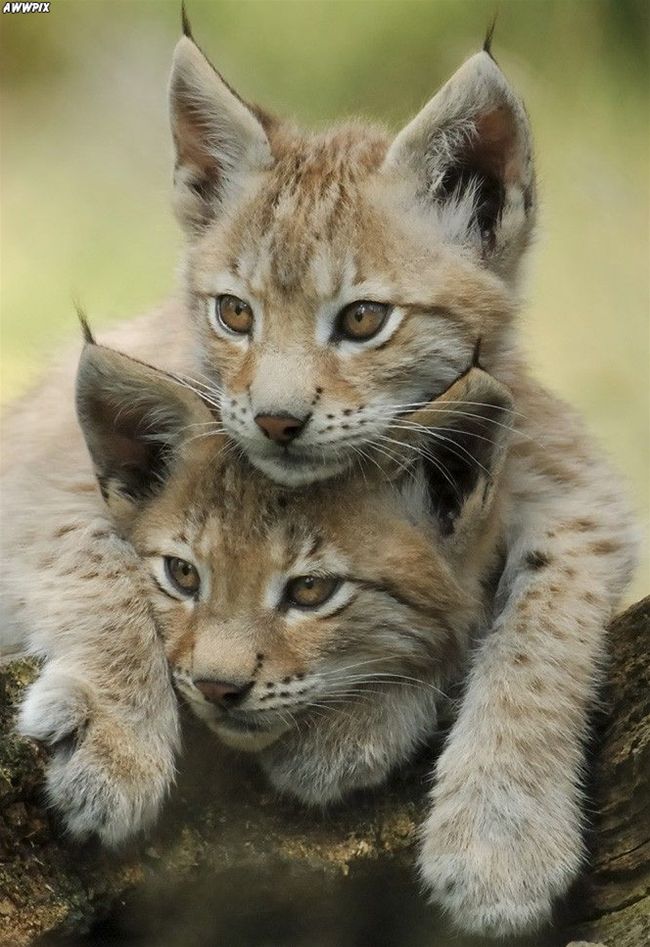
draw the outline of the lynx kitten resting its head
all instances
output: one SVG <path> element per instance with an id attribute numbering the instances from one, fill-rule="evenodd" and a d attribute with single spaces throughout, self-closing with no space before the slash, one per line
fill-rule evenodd
<path id="1" fill-rule="evenodd" d="M 188 237 L 184 271 L 185 306 L 175 303 L 121 330 L 114 343 L 140 357 L 193 378 L 194 392 L 144 365 L 87 345 L 78 382 L 82 425 L 113 519 L 97 493 L 62 389 L 71 379 L 65 368 L 11 413 L 2 516 L 8 551 L 0 571 L 9 620 L 48 661 L 21 708 L 22 730 L 56 746 L 48 774 L 49 796 L 75 834 L 97 831 L 109 843 L 128 837 L 155 817 L 173 774 L 178 722 L 159 632 L 179 683 L 194 706 L 225 739 L 257 750 L 274 784 L 313 802 L 326 802 L 357 786 L 375 784 L 435 728 L 436 689 L 465 662 L 466 684 L 447 743 L 437 762 L 418 863 L 428 891 L 462 929 L 513 934 L 546 921 L 581 865 L 583 742 L 604 652 L 605 630 L 634 562 L 634 527 L 620 486 L 571 411 L 529 378 L 513 325 L 521 263 L 532 232 L 536 206 L 529 126 L 523 107 L 487 50 L 472 57 L 397 137 L 358 122 L 310 135 L 245 104 L 210 65 L 187 31 L 176 48 L 171 84 L 172 124 L 177 156 L 174 200 Z M 480 338 L 483 368 L 464 373 Z M 62 737 L 77 734 L 72 754 L 60 751 Z M 511 438 L 511 396 L 519 429 Z"/>
<path id="2" fill-rule="evenodd" d="M 532 228 L 534 187 L 530 138 L 525 113 L 494 60 L 485 50 L 468 61 L 423 111 L 392 141 L 382 129 L 351 123 L 321 134 L 305 134 L 245 104 L 221 78 L 187 34 L 177 45 L 171 81 L 172 124 L 177 153 L 175 207 L 189 234 L 185 284 L 201 346 L 203 371 L 218 387 L 224 426 L 258 468 L 281 483 L 294 485 L 320 479 L 342 470 L 371 445 L 390 444 L 389 427 L 398 414 L 444 390 L 467 364 L 478 335 L 483 337 L 483 354 L 489 361 L 507 334 L 519 261 Z"/>
<path id="3" fill-rule="evenodd" d="M 201 396 L 176 379 L 102 347 L 88 343 L 81 359 L 77 398 L 80 418 L 105 500 L 120 534 L 132 544 L 150 575 L 151 602 L 177 684 L 195 711 L 227 742 L 256 751 L 283 739 L 291 742 L 292 779 L 283 779 L 282 751 L 266 759 L 273 778 L 304 799 L 323 804 L 353 787 L 374 784 L 435 730 L 439 688 L 460 670 L 470 634 L 488 606 L 489 579 L 500 554 L 498 523 L 493 499 L 510 417 L 510 397 L 504 388 L 474 367 L 433 404 L 411 414 L 401 436 L 419 450 L 409 461 L 372 466 L 347 482 L 335 480 L 298 492 L 278 487 L 233 454 L 232 445 Z M 424 448 L 429 428 L 436 433 L 452 429 L 440 452 L 455 459 L 454 491 L 440 491 L 433 506 L 426 488 L 437 474 L 435 455 Z M 458 423 L 457 404 L 482 401 L 482 410 Z M 457 525 L 450 538 L 449 516 Z"/>

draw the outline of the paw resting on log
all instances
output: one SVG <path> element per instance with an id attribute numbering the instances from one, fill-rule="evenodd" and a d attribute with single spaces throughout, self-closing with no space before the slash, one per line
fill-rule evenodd
<path id="1" fill-rule="evenodd" d="M 270 790 L 253 762 L 224 750 L 214 751 L 210 736 L 191 727 L 177 787 L 153 833 L 118 854 L 103 851 L 95 844 L 78 845 L 65 838 L 43 804 L 43 768 L 46 750 L 12 732 L 16 703 L 36 672 L 30 661 L 17 661 L 0 668 L 0 946 L 31 947 L 45 934 L 72 936 L 74 944 L 120 901 L 168 896 L 185 882 L 228 923 L 228 911 L 240 911 L 242 905 L 214 899 L 229 879 L 254 878 L 276 895 L 280 877 L 285 899 L 274 908 L 289 913 L 305 892 L 320 903 L 334 897 L 341 914 L 351 914 L 332 934 L 331 943 L 351 943 L 359 934 L 358 904 L 361 897 L 393 932 L 394 942 L 410 946 L 427 928 L 445 944 L 442 922 L 419 892 L 414 869 L 418 828 L 425 812 L 430 760 L 424 759 L 377 791 L 352 797 L 347 803 L 321 815 L 280 798 Z M 650 598 L 628 610 L 613 623 L 610 638 L 611 662 L 603 717 L 594 741 L 590 810 L 594 815 L 587 841 L 592 854 L 590 870 L 577 885 L 548 943 L 583 947 L 637 947 L 650 941 L 650 832 L 647 806 L 650 790 L 650 658 L 646 641 L 650 628 Z M 403 910 L 392 911 L 393 899 L 406 905 Z M 298 943 L 292 935 L 278 944 Z M 398 928 L 409 912 L 408 928 Z"/>

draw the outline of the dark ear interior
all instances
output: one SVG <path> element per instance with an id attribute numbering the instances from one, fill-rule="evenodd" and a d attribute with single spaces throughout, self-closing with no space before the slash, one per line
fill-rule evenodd
<path id="1" fill-rule="evenodd" d="M 403 438 L 410 440 L 416 437 L 423 461 L 431 507 L 439 522 L 443 536 L 454 532 L 461 517 L 474 516 L 480 517 L 489 506 L 493 488 L 499 474 L 511 431 L 513 410 L 511 396 L 507 389 L 479 367 L 474 366 L 462 376 L 441 396 L 409 416 L 403 431 L 426 432 L 415 435 L 401 433 Z"/>
<path id="2" fill-rule="evenodd" d="M 476 117 L 472 133 L 461 137 L 456 151 L 443 175 L 437 194 L 437 199 L 443 202 L 452 198 L 458 199 L 471 190 L 473 195 L 474 215 L 485 250 L 489 253 L 493 248 L 496 234 L 506 197 L 506 185 L 510 159 L 516 147 L 516 130 L 512 114 L 503 107 L 499 107 Z"/>
<path id="3" fill-rule="evenodd" d="M 161 488 L 186 441 L 193 422 L 204 423 L 214 420 L 208 407 L 197 395 L 171 376 L 101 346 L 87 344 L 83 350 L 77 377 L 77 411 L 79 420 L 95 469 L 102 494 L 109 505 L 141 502 L 152 496 Z"/>
<path id="4" fill-rule="evenodd" d="M 170 117 L 176 156 L 174 179 L 176 211 L 184 225 L 192 231 L 200 231 L 214 216 L 232 181 L 250 172 L 260 171 L 271 164 L 272 158 L 266 128 L 271 126 L 272 120 L 259 110 L 247 105 L 222 78 L 187 33 L 177 43 L 170 81 Z"/>
<path id="5" fill-rule="evenodd" d="M 525 109 L 487 50 L 470 58 L 409 124 L 397 135 L 386 156 L 385 167 L 413 181 L 418 202 L 425 206 L 428 201 L 444 212 L 439 216 L 449 238 L 480 249 L 484 260 L 504 274 L 513 275 L 534 223 L 534 176 L 531 135 Z"/>
<path id="6" fill-rule="evenodd" d="M 102 495 L 108 500 L 111 490 L 116 489 L 127 499 L 135 501 L 151 496 L 166 479 L 172 453 L 172 445 L 164 425 L 154 424 L 156 406 L 148 398 L 141 398 L 137 404 L 126 404 L 123 394 L 108 391 L 85 398 L 80 405 L 80 418 L 94 462 Z"/>
<path id="7" fill-rule="evenodd" d="M 503 425 L 507 426 L 510 416 L 509 405 L 500 403 L 450 408 L 452 424 L 431 431 L 427 457 L 424 461 L 431 506 L 439 521 L 444 535 L 451 534 L 459 517 L 469 498 L 480 488 L 486 495 L 481 499 L 486 500 L 495 472 L 495 462 L 503 444 Z"/>
<path id="8" fill-rule="evenodd" d="M 172 120 L 172 132 L 176 153 L 176 161 L 174 173 L 174 182 L 176 187 L 182 185 L 188 189 L 196 200 L 196 222 L 204 223 L 209 217 L 222 185 L 222 167 L 216 153 L 211 151 L 206 133 L 207 120 L 206 115 L 207 107 L 204 101 L 195 94 L 183 74 L 173 73 L 170 89 L 170 94 L 173 107 Z"/>

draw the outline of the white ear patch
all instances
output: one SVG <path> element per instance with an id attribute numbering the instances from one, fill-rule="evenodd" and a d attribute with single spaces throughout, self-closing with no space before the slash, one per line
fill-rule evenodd
<path id="1" fill-rule="evenodd" d="M 411 183 L 413 195 L 421 207 L 435 211 L 445 238 L 478 248 L 485 260 L 507 275 L 513 272 L 526 245 L 534 220 L 534 173 L 532 155 L 532 138 L 525 110 L 500 69 L 486 51 L 470 58 L 440 91 L 396 137 L 388 151 L 382 170 L 386 175 Z"/>
<path id="2" fill-rule="evenodd" d="M 170 81 L 170 118 L 177 159 L 175 183 L 175 199 L 177 212 L 182 221 L 191 228 L 199 226 L 209 218 L 212 205 L 221 203 L 239 180 L 269 168 L 272 163 L 272 154 L 266 132 L 254 114 L 228 86 L 189 37 L 183 36 L 176 45 Z"/>

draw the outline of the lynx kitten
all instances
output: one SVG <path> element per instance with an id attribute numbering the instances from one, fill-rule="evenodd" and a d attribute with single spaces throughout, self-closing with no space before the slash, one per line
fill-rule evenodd
<path id="1" fill-rule="evenodd" d="M 420 867 L 431 894 L 465 929 L 508 934 L 545 921 L 554 898 L 565 891 L 582 861 L 580 781 L 587 716 L 605 651 L 604 631 L 633 567 L 635 535 L 619 483 L 586 436 L 578 418 L 530 378 L 517 341 L 516 319 L 522 262 L 534 228 L 536 201 L 530 130 L 524 109 L 487 49 L 471 57 L 397 137 L 359 122 L 310 135 L 246 103 L 222 80 L 186 31 L 176 49 L 170 86 L 172 129 L 176 149 L 175 206 L 187 233 L 182 299 L 121 331 L 120 347 L 167 369 L 182 370 L 220 411 L 223 427 L 254 467 L 284 487 L 343 490 L 320 482 L 348 472 L 368 455 L 393 463 L 422 449 L 402 438 L 404 415 L 432 401 L 460 376 L 481 338 L 481 365 L 513 395 L 515 426 L 492 499 L 503 558 L 495 592 L 480 613 L 463 701 L 436 770 L 431 812 L 423 831 Z M 90 728 L 71 759 L 55 757 L 50 788 L 73 826 L 96 824 L 108 839 L 132 830 L 155 813 L 172 772 L 176 720 L 162 655 L 144 660 L 155 643 L 155 624 L 145 603 L 147 586 L 132 543 L 116 535 L 93 490 L 72 416 L 60 398 L 73 373 L 69 363 L 7 421 L 13 457 L 4 475 L 5 596 L 16 642 L 26 626 L 51 660 L 25 707 L 26 728 L 41 732 L 48 693 L 82 717 L 90 680 L 94 700 L 119 667 L 138 678 L 140 690 L 122 705 L 110 689 L 94 711 L 122 731 L 119 753 L 111 763 L 100 756 L 102 725 Z M 437 523 L 430 556 L 464 538 L 464 505 L 453 501 L 465 466 L 452 451 L 440 451 L 427 492 Z M 276 781 L 301 787 L 290 763 L 309 773 L 309 748 L 283 760 L 279 742 L 267 749 Z M 81 790 L 89 774 L 103 782 L 96 813 L 89 812 Z M 499 439 L 497 423 L 464 447 L 482 466 L 480 444 Z M 456 407 L 458 427 L 486 406 L 479 396 Z M 123 786 L 128 766 L 143 773 L 136 793 Z M 429 435 L 439 448 L 458 434 L 448 426 Z M 373 730 L 358 732 L 372 758 Z M 117 601 L 132 609 L 121 624 Z M 322 752 L 337 751 L 324 732 Z M 427 506 L 416 490 L 414 510 Z M 79 568 L 88 576 L 80 594 Z M 490 530 L 475 543 L 494 541 Z"/>

